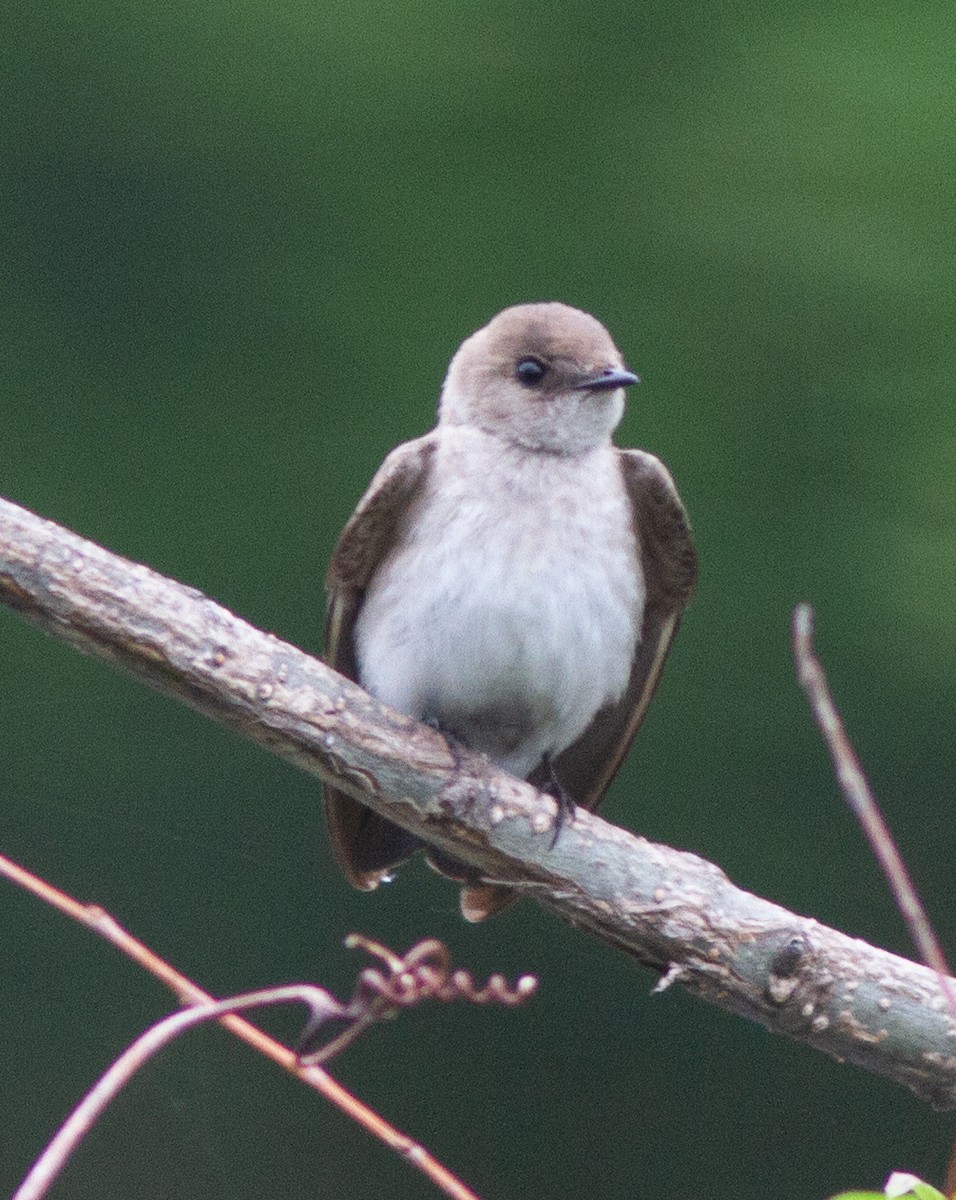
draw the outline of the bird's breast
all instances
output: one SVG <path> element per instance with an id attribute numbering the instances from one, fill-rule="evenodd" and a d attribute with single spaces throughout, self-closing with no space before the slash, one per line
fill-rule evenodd
<path id="1" fill-rule="evenodd" d="M 645 591 L 631 513 L 613 448 L 572 460 L 552 455 L 467 453 L 469 445 L 438 457 L 435 470 L 396 543 L 372 578 L 355 630 L 361 682 L 381 699 L 411 714 L 432 719 L 521 774 L 533 768 L 543 753 L 558 754 L 582 732 L 598 709 L 623 694 L 642 621 Z"/>

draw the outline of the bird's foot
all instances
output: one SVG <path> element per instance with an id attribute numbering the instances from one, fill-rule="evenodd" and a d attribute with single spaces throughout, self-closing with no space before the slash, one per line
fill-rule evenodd
<path id="1" fill-rule="evenodd" d="M 556 814 L 553 834 L 550 848 L 554 849 L 561 831 L 567 823 L 573 821 L 575 810 L 575 802 L 562 783 L 555 770 L 553 761 L 547 753 L 543 758 L 542 765 L 545 777 L 541 790 L 552 797 L 556 804 Z"/>
<path id="2" fill-rule="evenodd" d="M 442 735 L 445 740 L 453 761 L 453 767 L 456 772 L 460 771 L 462 764 L 462 757 L 467 748 L 464 743 L 448 730 L 439 719 L 427 715 L 420 718 L 423 723 Z"/>

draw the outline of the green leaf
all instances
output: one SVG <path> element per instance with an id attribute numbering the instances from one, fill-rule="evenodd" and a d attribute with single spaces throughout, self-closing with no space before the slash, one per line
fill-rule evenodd
<path id="1" fill-rule="evenodd" d="M 902 1172 L 894 1172 L 889 1178 L 885 1186 L 885 1196 L 890 1200 L 901 1200 L 906 1197 L 913 1197 L 917 1200 L 946 1200 L 945 1196 L 936 1189 L 913 1175 Z"/>

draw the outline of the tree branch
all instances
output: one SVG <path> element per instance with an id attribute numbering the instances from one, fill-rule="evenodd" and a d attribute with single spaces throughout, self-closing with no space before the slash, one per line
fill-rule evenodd
<path id="1" fill-rule="evenodd" d="M 0 500 L 0 600 L 49 633 L 108 661 L 226 725 L 482 870 L 487 877 L 520 887 L 546 908 L 662 973 L 661 988 L 677 982 L 694 995 L 901 1083 L 940 1109 L 956 1107 L 954 1031 L 934 972 L 735 888 L 719 868 L 689 853 L 655 845 L 580 809 L 551 849 L 555 802 L 473 754 L 452 755 L 440 734 L 380 704 L 356 686 L 294 647 L 250 626 L 201 593 L 114 554 L 8 502 Z"/>

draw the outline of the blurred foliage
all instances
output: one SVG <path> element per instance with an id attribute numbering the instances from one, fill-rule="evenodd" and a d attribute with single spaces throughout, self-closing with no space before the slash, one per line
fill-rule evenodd
<path id="1" fill-rule="evenodd" d="M 816 604 L 819 647 L 850 730 L 945 943 L 956 935 L 952 896 L 956 608 L 954 146 L 954 10 L 950 4 L 685 4 L 582 0 L 326 0 L 323 4 L 56 0 L 3 15 L 0 493 L 212 594 L 239 613 L 310 649 L 320 642 L 323 567 L 338 530 L 388 448 L 429 428 L 445 363 L 463 336 L 508 303 L 554 297 L 602 318 L 645 383 L 632 394 L 620 441 L 649 447 L 671 465 L 696 525 L 703 579 L 648 723 L 606 806 L 608 817 L 717 861 L 743 886 L 906 954 L 902 925 L 839 795 L 791 670 L 787 624 L 795 601 Z M 314 781 L 0 613 L 0 848 L 82 897 L 100 902 L 213 992 L 309 977 L 347 993 L 354 965 L 338 946 L 356 928 L 400 947 L 437 935 L 475 972 L 538 973 L 541 996 L 519 1013 L 426 1012 L 372 1035 L 336 1066 L 341 1077 L 488 1196 L 732 1195 L 797 1200 L 883 1179 L 898 1163 L 938 1181 L 953 1125 L 896 1088 L 680 996 L 650 997 L 651 976 L 526 905 L 477 930 L 460 923 L 454 889 L 416 865 L 371 897 L 349 891 L 331 867 Z M 265 1064 L 208 1030 L 189 1035 L 128 1090 L 58 1185 L 61 1197 L 432 1196 L 423 1180 Z M 115 1053 L 173 1001 L 107 948 L 3 887 L 3 1072 L 7 1117 L 0 1125 L 0 1187 L 10 1188 L 68 1107 Z"/>
<path id="2" fill-rule="evenodd" d="M 883 1192 L 846 1192 L 832 1198 L 832 1200 L 903 1200 L 907 1197 L 911 1197 L 915 1200 L 948 1200 L 941 1192 L 910 1174 L 894 1173 L 888 1180 Z"/>

